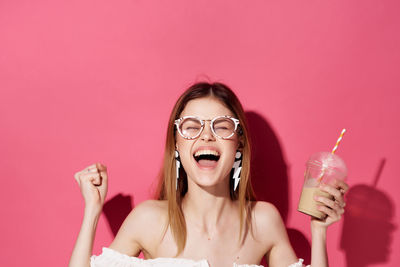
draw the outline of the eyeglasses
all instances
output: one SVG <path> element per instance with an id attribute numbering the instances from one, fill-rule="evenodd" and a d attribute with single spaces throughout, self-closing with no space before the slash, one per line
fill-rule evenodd
<path id="1" fill-rule="evenodd" d="M 195 139 L 200 135 L 203 130 L 205 125 L 205 121 L 210 121 L 210 127 L 214 135 L 222 139 L 227 139 L 233 136 L 237 129 L 239 124 L 239 120 L 230 116 L 219 116 L 214 118 L 210 120 L 203 120 L 195 116 L 186 116 L 175 120 L 175 124 L 177 128 L 179 133 L 183 138 L 188 139 Z"/>

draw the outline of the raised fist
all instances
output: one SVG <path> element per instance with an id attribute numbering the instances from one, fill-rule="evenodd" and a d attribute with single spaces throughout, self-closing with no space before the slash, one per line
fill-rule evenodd
<path id="1" fill-rule="evenodd" d="M 85 201 L 85 207 L 90 209 L 94 209 L 99 212 L 101 211 L 107 192 L 108 179 L 106 166 L 100 163 L 96 163 L 88 167 L 81 171 L 77 172 L 74 176 L 80 187 L 81 192 Z"/>

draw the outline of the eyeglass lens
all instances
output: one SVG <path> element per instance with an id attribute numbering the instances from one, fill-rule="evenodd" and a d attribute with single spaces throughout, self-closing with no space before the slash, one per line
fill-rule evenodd
<path id="1" fill-rule="evenodd" d="M 226 118 L 220 118 L 215 120 L 211 126 L 213 129 L 214 133 L 218 136 L 222 138 L 226 138 L 230 136 L 234 133 L 235 129 L 235 124 L 232 119 Z M 188 138 L 193 138 L 200 134 L 201 130 L 202 130 L 201 121 L 195 118 L 185 118 L 180 124 L 180 130 L 183 135 Z"/>

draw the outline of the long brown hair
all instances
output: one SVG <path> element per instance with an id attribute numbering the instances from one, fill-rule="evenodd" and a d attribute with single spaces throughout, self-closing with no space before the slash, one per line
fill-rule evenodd
<path id="1" fill-rule="evenodd" d="M 239 185 L 235 192 L 233 189 L 233 179 L 230 179 L 230 196 L 232 200 L 239 200 L 240 218 L 240 225 L 239 242 L 243 239 L 251 225 L 251 206 L 250 201 L 255 199 L 252 187 L 250 181 L 250 163 L 251 151 L 247 124 L 243 108 L 237 97 L 229 87 L 221 83 L 214 83 L 200 82 L 192 85 L 182 94 L 176 103 L 172 111 L 169 119 L 164 156 L 164 160 L 156 195 L 156 199 L 168 201 L 168 225 L 170 228 L 178 249 L 177 256 L 181 253 L 185 247 L 187 234 L 185 221 L 181 206 L 182 200 L 188 189 L 187 177 L 182 167 L 181 169 L 176 190 L 175 146 L 176 140 L 176 129 L 174 123 L 179 117 L 186 105 L 191 100 L 211 96 L 222 102 L 235 116 L 241 122 L 237 132 L 240 136 L 239 140 L 242 153 L 242 162 L 241 177 Z"/>

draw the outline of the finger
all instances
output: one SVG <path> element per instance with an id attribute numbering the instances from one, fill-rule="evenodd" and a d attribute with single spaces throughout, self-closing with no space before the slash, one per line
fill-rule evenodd
<path id="1" fill-rule="evenodd" d="M 82 176 L 89 175 L 93 175 L 98 174 L 97 169 L 85 169 L 85 170 L 78 172 L 74 175 L 75 179 L 79 182 L 80 182 L 80 177 Z"/>
<path id="2" fill-rule="evenodd" d="M 321 190 L 326 192 L 334 197 L 334 199 L 338 201 L 339 203 L 343 203 L 344 201 L 343 196 L 339 189 L 336 188 L 332 186 L 325 184 L 321 184 L 320 187 Z"/>
<path id="3" fill-rule="evenodd" d="M 341 207 L 345 207 L 346 205 L 345 201 L 344 200 L 344 196 L 347 191 L 348 191 L 349 187 L 346 183 L 340 180 L 338 181 L 337 182 L 337 187 L 339 191 L 341 194 L 341 198 L 339 198 L 336 200 L 340 203 Z"/>
<path id="4" fill-rule="evenodd" d="M 81 182 L 82 181 L 81 178 L 82 175 L 88 174 L 91 172 L 84 171 L 80 171 L 74 174 L 75 181 L 76 180 L 78 182 L 79 186 Z"/>
<path id="5" fill-rule="evenodd" d="M 341 203 L 336 200 L 332 201 L 334 202 L 333 206 L 329 206 L 329 208 L 334 209 L 336 213 L 341 215 L 342 214 L 343 214 L 345 210 L 344 211 L 345 202 Z"/>
<path id="6" fill-rule="evenodd" d="M 97 169 L 95 165 L 96 164 L 92 165 L 78 172 L 76 172 L 74 176 L 77 177 L 81 175 L 82 174 L 94 172 L 97 172 Z"/>
<path id="7" fill-rule="evenodd" d="M 96 165 L 102 179 L 102 183 L 105 184 L 107 184 L 108 179 L 107 168 L 106 166 L 100 163 L 97 163 Z"/>
<path id="8" fill-rule="evenodd" d="M 338 211 L 342 208 L 339 203 L 331 199 L 325 197 L 319 196 L 315 196 L 314 199 L 319 202 L 332 209 L 334 209 Z"/>
<path id="9" fill-rule="evenodd" d="M 325 206 L 319 205 L 317 206 L 318 210 L 324 213 L 329 217 L 330 217 L 334 220 L 337 220 L 341 218 L 341 215 L 336 212 L 334 212 L 336 211 Z"/>
<path id="10" fill-rule="evenodd" d="M 341 180 L 336 179 L 335 182 L 336 188 L 338 188 L 341 192 L 343 194 L 348 191 L 349 187 L 349 185 L 343 181 Z"/>
<path id="11" fill-rule="evenodd" d="M 99 173 L 87 173 L 89 174 L 84 174 L 80 176 L 81 181 L 84 182 L 89 182 L 94 185 L 97 186 L 101 185 L 101 178 Z"/>
<path id="12" fill-rule="evenodd" d="M 100 174 L 99 176 L 93 177 L 92 182 L 92 184 L 96 186 L 100 186 L 102 184 L 102 180 Z"/>
<path id="13" fill-rule="evenodd" d="M 103 175 L 103 174 L 106 175 L 107 175 L 107 167 L 104 165 L 100 163 L 98 163 L 96 164 L 98 172 Z"/>
<path id="14" fill-rule="evenodd" d="M 344 214 L 345 210 L 343 205 L 342 207 L 340 207 L 337 211 L 336 209 L 337 214 L 341 215 Z"/>
<path id="15" fill-rule="evenodd" d="M 94 174 L 98 173 L 97 169 L 96 168 L 94 169 L 86 169 L 86 170 L 79 173 L 79 175 Z"/>
<path id="16" fill-rule="evenodd" d="M 104 165 L 100 163 L 96 163 L 96 166 L 99 171 L 100 172 L 105 171 L 106 172 L 107 171 L 107 167 Z"/>
<path id="17" fill-rule="evenodd" d="M 83 172 L 98 172 L 98 170 L 96 166 L 97 165 L 94 165 L 90 166 L 83 170 Z"/>
<path id="18" fill-rule="evenodd" d="M 88 172 L 93 170 L 97 170 L 96 165 L 97 164 L 93 164 L 85 168 L 81 171 L 79 171 L 83 173 Z"/>

